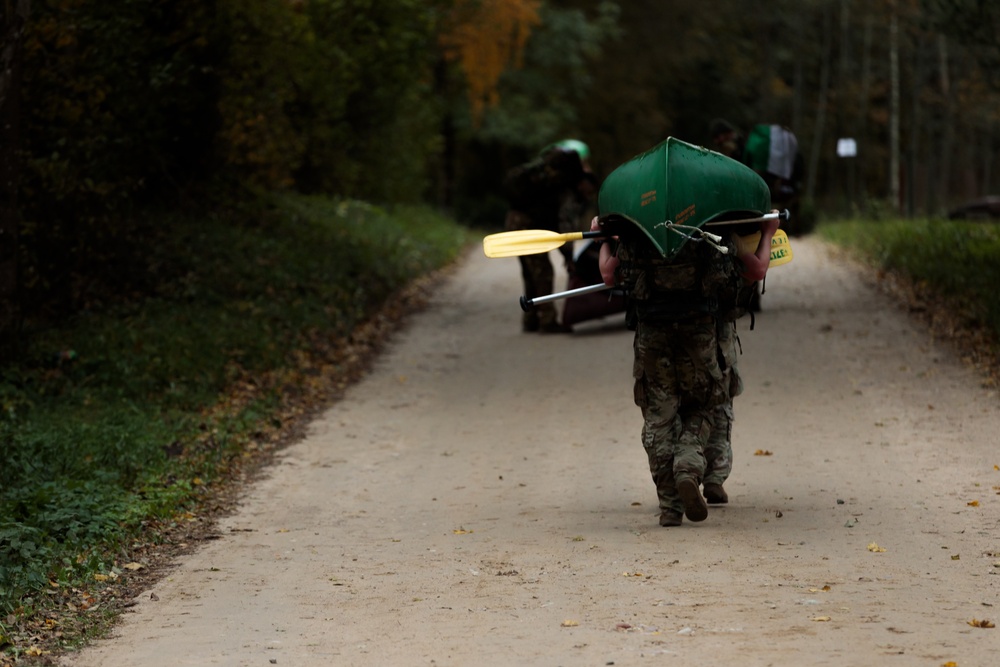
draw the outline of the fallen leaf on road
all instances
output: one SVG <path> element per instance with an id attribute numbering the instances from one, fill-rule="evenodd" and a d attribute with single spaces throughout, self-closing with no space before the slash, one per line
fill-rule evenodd
<path id="1" fill-rule="evenodd" d="M 771 456 L 772 452 L 768 450 L 761 449 L 757 449 L 754 453 L 755 456 Z"/>
<path id="2" fill-rule="evenodd" d="M 960 560 L 960 554 L 955 554 L 951 556 L 951 560 Z"/>
<path id="3" fill-rule="evenodd" d="M 877 543 L 873 542 L 867 545 L 867 549 L 872 552 L 879 553 L 887 551 L 884 547 L 880 547 Z"/>
<path id="4" fill-rule="evenodd" d="M 831 617 L 827 616 L 816 616 L 818 617 L 813 617 L 811 620 L 815 622 L 827 622 L 831 620 Z"/>
<path id="5" fill-rule="evenodd" d="M 958 663 L 957 663 L 953 661 L 949 661 L 945 663 L 942 663 L 941 667 L 958 667 Z"/>
<path id="6" fill-rule="evenodd" d="M 831 590 L 831 588 L 829 585 L 825 585 L 821 588 L 812 588 L 808 589 L 810 593 L 811 592 L 827 592 Z"/>
<path id="7" fill-rule="evenodd" d="M 996 626 L 993 622 L 986 619 L 978 620 L 974 618 L 972 620 L 968 621 L 968 625 L 973 627 L 986 628 L 993 628 Z"/>
<path id="8" fill-rule="evenodd" d="M 465 529 L 460 527 L 461 528 L 453 530 L 453 533 L 457 535 L 461 535 L 473 533 L 474 531 Z"/>
<path id="9" fill-rule="evenodd" d="M 561 627 L 575 627 L 579 625 L 578 621 L 572 620 L 565 620 L 561 623 Z"/>
<path id="10" fill-rule="evenodd" d="M 121 566 L 125 569 L 136 571 L 141 569 L 144 567 L 142 564 L 135 562 L 131 562 Z"/>
<path id="11" fill-rule="evenodd" d="M 979 501 L 978 500 L 974 500 L 967 503 L 967 506 L 976 507 L 980 506 L 979 505 Z"/>

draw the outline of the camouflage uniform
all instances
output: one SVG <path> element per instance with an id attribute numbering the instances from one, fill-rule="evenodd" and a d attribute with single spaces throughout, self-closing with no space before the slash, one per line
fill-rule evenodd
<path id="1" fill-rule="evenodd" d="M 729 398 L 726 403 L 716 408 L 713 417 L 714 428 L 705 447 L 706 469 L 702 483 L 723 485 L 731 473 L 732 469 L 733 457 L 731 441 L 732 425 L 734 419 L 733 398 L 743 393 L 743 383 L 737 367 L 737 338 L 734 323 L 720 321 L 718 329 L 719 347 L 729 369 Z"/>
<path id="2" fill-rule="evenodd" d="M 693 510 L 678 491 L 678 484 L 694 485 L 694 491 L 704 510 L 704 502 L 696 488 L 703 481 L 723 483 L 733 466 L 730 439 L 733 416 L 731 399 L 743 390 L 736 366 L 736 335 L 733 321 L 742 312 L 737 306 L 742 281 L 734 252 L 723 254 L 706 244 L 688 241 L 674 258 L 664 259 L 644 243 L 625 242 L 619 247 L 621 277 L 630 294 L 630 321 L 635 328 L 634 353 L 634 401 L 643 413 L 642 440 L 658 495 L 662 524 L 667 513 L 686 514 L 693 520 L 703 520 L 708 511 Z"/>
<path id="3" fill-rule="evenodd" d="M 537 159 L 511 170 L 506 179 L 505 186 L 510 205 L 505 222 L 505 230 L 544 229 L 561 233 L 584 231 L 589 225 L 587 214 L 589 203 L 578 190 L 578 185 L 587 175 L 577 152 L 550 150 Z M 529 299 L 551 294 L 554 286 L 554 268 L 548 253 L 519 256 L 525 296 Z M 550 332 L 565 330 L 558 322 L 555 306 L 551 303 L 536 305 L 523 315 L 523 330 Z M 574 268 L 572 242 L 560 247 L 567 272 L 572 275 Z"/>
<path id="4" fill-rule="evenodd" d="M 554 283 L 554 267 L 547 252 L 543 254 L 519 256 L 525 297 L 531 299 L 553 293 Z M 555 306 L 551 303 L 542 303 L 523 313 L 523 330 L 528 331 L 553 331 L 559 328 Z M 512 209 L 507 212 L 505 223 L 505 231 L 536 229 L 541 228 L 533 217 L 522 211 Z M 564 244 L 559 251 L 563 255 L 567 271 L 573 272 L 572 244 Z"/>

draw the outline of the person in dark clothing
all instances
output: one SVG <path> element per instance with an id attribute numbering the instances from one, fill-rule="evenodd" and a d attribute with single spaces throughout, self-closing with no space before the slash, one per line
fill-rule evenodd
<path id="1" fill-rule="evenodd" d="M 748 136 L 724 119 L 714 119 L 710 125 L 711 147 L 718 152 L 749 166 L 761 176 L 767 184 L 771 195 L 771 204 L 776 209 L 789 211 L 788 234 L 795 234 L 800 229 L 800 200 L 805 177 L 805 165 L 795 134 L 787 127 L 775 124 L 758 124 L 753 126 Z"/>
<path id="2" fill-rule="evenodd" d="M 576 140 L 565 140 L 545 148 L 537 158 L 511 169 L 505 178 L 504 187 L 509 206 L 505 222 L 505 230 L 543 229 L 561 233 L 580 231 L 587 220 L 588 208 L 597 190 L 597 182 L 588 165 L 589 149 L 584 143 Z M 554 268 L 547 253 L 519 257 L 526 299 L 532 299 L 553 293 Z M 551 303 L 538 305 L 523 315 L 522 327 L 525 332 L 558 333 L 570 332 L 571 328 L 559 322 L 555 306 Z M 560 248 L 568 275 L 575 273 L 572 243 L 567 243 Z"/>
<path id="3" fill-rule="evenodd" d="M 724 119 L 714 119 L 710 127 L 710 133 L 713 149 L 720 153 L 738 161 L 742 163 L 745 143 L 745 138 L 738 128 Z"/>

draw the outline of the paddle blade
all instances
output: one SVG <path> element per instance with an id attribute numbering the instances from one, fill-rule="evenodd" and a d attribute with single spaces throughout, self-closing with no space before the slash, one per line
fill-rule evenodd
<path id="1" fill-rule="evenodd" d="M 580 232 L 575 233 L 561 234 L 547 230 L 516 230 L 488 235 L 483 240 L 483 248 L 486 256 L 492 258 L 510 257 L 544 253 L 558 248 L 567 242 L 582 239 L 584 234 Z"/>

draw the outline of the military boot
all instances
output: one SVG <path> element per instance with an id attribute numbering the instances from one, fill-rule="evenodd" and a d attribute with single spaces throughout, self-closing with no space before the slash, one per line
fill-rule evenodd
<path id="1" fill-rule="evenodd" d="M 708 507 L 700 491 L 698 480 L 693 477 L 685 477 L 678 480 L 676 483 L 677 492 L 683 504 L 685 517 L 694 522 L 704 521 L 708 515 Z"/>
<path id="2" fill-rule="evenodd" d="M 728 495 L 722 485 L 717 483 L 705 483 L 703 489 L 704 497 L 709 504 L 728 504 Z"/>
<path id="3" fill-rule="evenodd" d="M 668 509 L 661 511 L 659 518 L 659 525 L 663 527 L 672 527 L 681 526 L 683 519 L 683 513 Z"/>

